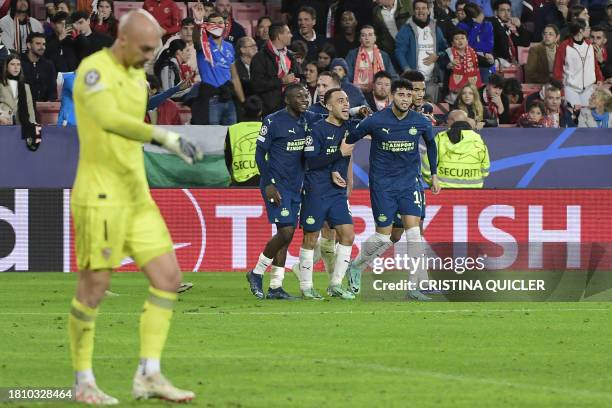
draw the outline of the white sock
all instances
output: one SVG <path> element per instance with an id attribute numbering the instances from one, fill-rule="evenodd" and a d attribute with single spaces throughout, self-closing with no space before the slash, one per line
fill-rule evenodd
<path id="1" fill-rule="evenodd" d="M 285 268 L 283 267 L 272 265 L 271 276 L 269 287 L 272 289 L 276 289 L 280 287 L 282 287 L 283 279 L 284 281 Z"/>
<path id="2" fill-rule="evenodd" d="M 336 256 L 334 268 L 332 275 L 331 274 L 330 286 L 340 285 L 346 273 L 350 260 L 352 250 L 352 246 L 346 246 L 338 243 L 336 250 Z"/>
<path id="3" fill-rule="evenodd" d="M 151 359 L 141 358 L 139 362 L 138 369 L 138 374 L 145 376 L 149 376 L 156 373 L 160 372 L 160 360 L 156 359 Z"/>
<path id="4" fill-rule="evenodd" d="M 314 250 L 310 250 L 302 248 L 301 247 L 300 252 L 299 260 L 300 259 L 299 265 L 300 265 L 298 278 L 299 280 L 300 290 L 304 291 L 312 288 L 313 286 L 312 275 Z"/>
<path id="5" fill-rule="evenodd" d="M 423 254 L 424 252 L 419 227 L 413 227 L 406 230 L 405 232 L 407 244 L 407 256 L 418 262 L 418 265 L 414 271 L 412 267 L 415 263 L 411 263 L 411 268 L 409 277 L 409 281 L 417 286 L 419 282 L 425 276 L 425 280 L 427 280 L 427 272 L 422 263 L 425 261 Z"/>
<path id="6" fill-rule="evenodd" d="M 353 266 L 361 270 L 362 270 L 375 258 L 381 255 L 390 248 L 393 244 L 390 238 L 392 236 L 376 233 L 367 238 L 367 239 L 361 246 L 361 250 L 359 256 L 353 261 Z"/>
<path id="7" fill-rule="evenodd" d="M 321 244 L 319 240 L 318 239 L 315 245 L 314 250 L 313 265 L 316 265 L 318 261 L 322 259 L 321 248 Z"/>
<path id="8" fill-rule="evenodd" d="M 323 260 L 326 270 L 330 276 L 333 274 L 335 261 L 335 256 L 336 244 L 335 240 L 331 240 L 323 237 L 321 237 L 319 241 L 320 243 L 320 255 Z"/>
<path id="9" fill-rule="evenodd" d="M 253 273 L 261 275 L 263 275 L 267 269 L 271 264 L 273 260 L 274 259 L 267 258 L 262 252 L 259 257 L 259 259 L 254 269 L 253 268 Z"/>
<path id="10" fill-rule="evenodd" d="M 75 378 L 76 384 L 89 383 L 94 383 L 96 382 L 92 369 L 87 369 L 89 370 L 77 371 L 75 373 Z"/>

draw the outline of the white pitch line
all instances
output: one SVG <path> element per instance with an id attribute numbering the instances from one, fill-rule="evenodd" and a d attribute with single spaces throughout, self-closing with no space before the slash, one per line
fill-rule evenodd
<path id="1" fill-rule="evenodd" d="M 350 310 L 340 311 L 294 311 L 262 312 L 240 312 L 230 311 L 202 312 L 186 312 L 180 313 L 186 315 L 221 316 L 236 316 L 247 315 L 252 316 L 299 315 L 322 315 L 363 314 L 367 315 L 378 314 L 441 314 L 466 313 L 497 313 L 552 312 L 579 312 L 583 311 L 590 312 L 602 311 L 607 312 L 612 312 L 612 308 L 569 308 L 567 309 L 460 309 L 438 310 L 362 310 L 354 311 Z M 68 312 L 0 312 L 0 316 L 39 315 L 48 315 L 55 316 L 68 315 Z M 116 315 L 123 316 L 140 315 L 140 312 L 102 312 L 98 315 Z"/>
<path id="2" fill-rule="evenodd" d="M 569 388 L 562 388 L 544 385 L 540 385 L 521 383 L 498 379 L 474 377 L 431 371 L 418 370 L 407 368 L 395 367 L 379 364 L 371 364 L 357 363 L 351 360 L 335 360 L 325 359 L 324 362 L 339 365 L 344 365 L 352 369 L 374 370 L 405 375 L 409 378 L 419 377 L 420 376 L 443 380 L 473 383 L 503 387 L 511 387 L 540 392 L 553 392 L 562 395 L 573 394 L 574 396 L 612 400 L 612 394 L 603 392 L 587 390 L 581 390 Z"/>

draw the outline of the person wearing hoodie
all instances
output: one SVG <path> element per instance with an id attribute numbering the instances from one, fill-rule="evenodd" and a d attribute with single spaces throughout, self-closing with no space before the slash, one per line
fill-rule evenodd
<path id="1" fill-rule="evenodd" d="M 332 60 L 330 66 L 330 70 L 335 73 L 340 77 L 341 81 L 341 88 L 347 95 L 349 99 L 349 104 L 351 107 L 367 105 L 365 97 L 362 91 L 356 86 L 350 83 L 348 76 L 349 68 L 348 70 L 348 65 L 343 58 L 336 58 Z"/>
<path id="2" fill-rule="evenodd" d="M 10 13 L 0 19 L 0 38 L 3 45 L 8 49 L 16 50 L 19 54 L 27 52 L 27 38 L 30 33 L 35 32 L 44 33 L 43 25 L 39 21 L 29 16 L 31 10 L 29 0 L 11 0 Z"/>
<path id="3" fill-rule="evenodd" d="M 438 152 L 438 158 L 437 169 L 441 188 L 483 188 L 485 178 L 489 175 L 490 161 L 487 147 L 479 134 L 473 131 L 467 120 L 467 114 L 461 110 L 454 110 L 449 113 L 448 119 L 449 129 L 441 132 L 434 136 Z M 425 181 L 429 183 L 431 177 L 427 155 L 423 155 L 422 172 Z"/>

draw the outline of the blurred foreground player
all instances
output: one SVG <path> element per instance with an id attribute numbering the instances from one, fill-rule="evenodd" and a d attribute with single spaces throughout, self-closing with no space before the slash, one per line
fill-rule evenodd
<path id="1" fill-rule="evenodd" d="M 322 116 L 308 111 L 308 92 L 301 84 L 289 84 L 285 90 L 284 98 L 286 107 L 266 117 L 258 137 L 255 158 L 260 174 L 260 188 L 266 207 L 269 222 L 276 225 L 276 234 L 269 240 L 259 258 L 255 267 L 246 275 L 252 294 L 259 299 L 263 299 L 263 275 L 269 266 L 272 265 L 272 273 L 267 299 L 294 299 L 281 288 L 284 277 L 287 252 L 295 231 L 301 202 L 301 192 L 304 176 L 304 147 L 307 129 Z"/>
<path id="2" fill-rule="evenodd" d="M 194 392 L 177 389 L 160 373 L 160 358 L 167 335 L 181 277 L 168 230 L 150 194 L 145 174 L 142 143 L 150 142 L 163 146 L 190 164 L 202 158 L 201 152 L 178 134 L 144 123 L 147 103 L 147 87 L 143 65 L 152 58 L 161 36 L 160 26 L 147 11 L 139 10 L 127 14 L 120 20 L 118 38 L 112 47 L 98 52 L 83 60 L 78 70 L 74 90 L 75 109 L 80 143 L 80 154 L 76 178 L 71 197 L 71 209 L 74 221 L 77 259 L 79 271 L 78 283 L 69 318 L 69 332 L 73 367 L 75 371 L 75 397 L 78 402 L 97 405 L 114 405 L 119 401 L 98 389 L 92 368 L 95 321 L 99 305 L 110 282 L 112 270 L 119 267 L 124 256 L 132 256 L 150 281 L 149 293 L 140 318 L 140 362 L 133 381 L 133 394 L 136 399 L 159 398 L 172 401 L 188 401 L 194 398 Z"/>
<path id="3" fill-rule="evenodd" d="M 372 209 L 376 226 L 376 233 L 368 238 L 362 245 L 360 254 L 353 262 L 349 272 L 349 285 L 356 293 L 360 287 L 361 272 L 365 266 L 392 246 L 391 236 L 394 220 L 399 213 L 408 245 L 408 257 L 419 258 L 423 253 L 421 232 L 419 226 L 424 206 L 422 188 L 420 184 L 420 168 L 419 141 L 422 136 L 427 148 L 427 155 L 431 164 L 432 182 L 432 191 L 435 195 L 441 190 L 436 172 L 437 154 L 431 121 L 422 114 L 410 110 L 412 85 L 408 80 L 400 79 L 392 83 L 392 105 L 362 121 L 347 139 L 347 143 L 354 143 L 370 133 L 372 140 L 370 154 L 370 192 Z M 419 272 L 411 270 L 411 274 Z"/>

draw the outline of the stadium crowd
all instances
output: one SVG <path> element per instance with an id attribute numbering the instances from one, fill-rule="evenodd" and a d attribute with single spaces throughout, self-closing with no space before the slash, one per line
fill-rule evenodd
<path id="1" fill-rule="evenodd" d="M 247 30 L 243 25 L 252 22 L 234 19 L 230 0 L 190 3 L 186 18 L 173 0 L 145 0 L 142 6 L 156 18 L 165 33 L 154 62 L 146 67 L 152 99 L 146 119 L 156 124 L 185 124 L 181 111 L 191 110 L 190 123 L 231 125 L 244 119 L 246 99 L 253 96 L 261 98 L 264 116 L 283 107 L 282 92 L 290 83 L 303 83 L 310 93 L 311 110 L 324 109 L 320 104 L 324 91 L 338 82 L 349 96 L 351 107 L 369 106 L 375 112 L 389 105 L 391 81 L 419 70 L 425 78 L 427 101 L 437 123 L 444 123 L 449 110 L 464 109 L 476 128 L 500 126 L 543 127 L 612 127 L 612 97 L 608 88 L 612 82 L 612 62 L 608 56 L 612 42 L 612 1 L 475 0 L 365 0 L 359 1 L 305 0 L 283 1 L 278 19 L 263 15 Z M 59 125 L 72 125 L 70 76 L 84 58 L 114 42 L 118 25 L 113 0 L 45 1 L 46 20 L 34 19 L 30 0 L 10 0 L 0 8 L 0 60 L 3 66 L 0 87 L 0 124 L 37 124 L 36 103 L 62 100 Z"/>

